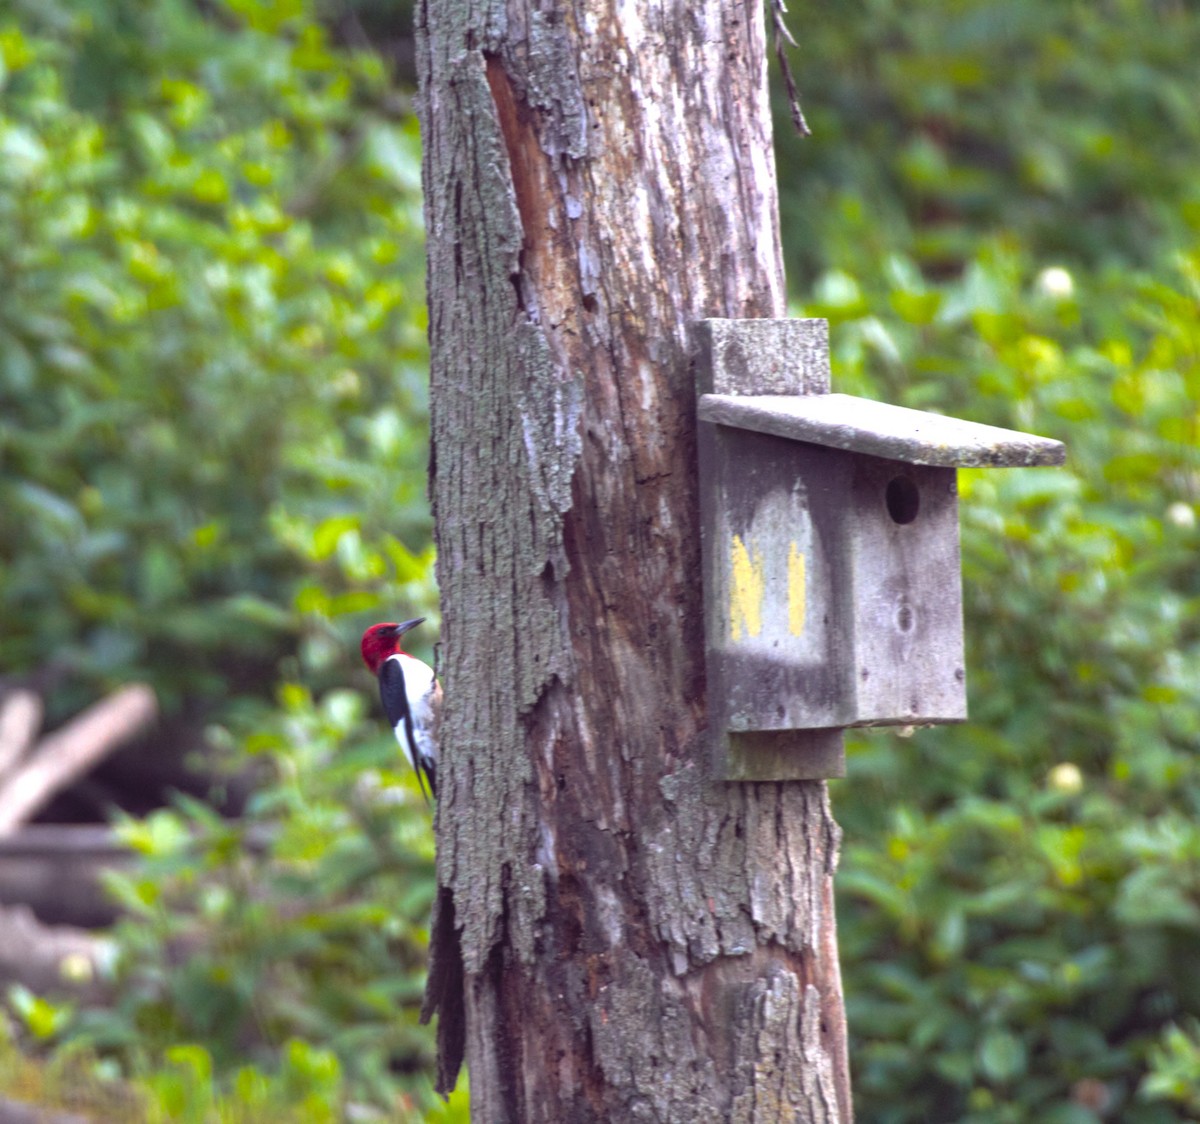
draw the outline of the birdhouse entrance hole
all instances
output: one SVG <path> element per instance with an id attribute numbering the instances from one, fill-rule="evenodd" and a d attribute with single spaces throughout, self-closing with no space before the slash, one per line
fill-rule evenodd
<path id="1" fill-rule="evenodd" d="M 920 492 L 913 480 L 907 476 L 899 475 L 889 480 L 885 492 L 885 504 L 889 515 L 896 524 L 904 525 L 912 523 L 917 517 L 920 507 Z"/>

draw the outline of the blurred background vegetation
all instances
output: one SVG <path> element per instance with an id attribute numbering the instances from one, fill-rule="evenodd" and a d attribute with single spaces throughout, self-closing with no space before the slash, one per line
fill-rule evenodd
<path id="1" fill-rule="evenodd" d="M 124 808 L 119 830 L 144 861 L 109 880 L 122 908 L 107 1005 L 53 1003 L 15 988 L 8 996 L 10 1039 L 133 1080 L 154 1119 L 333 1119 L 377 1109 L 408 1120 L 431 1114 L 428 1032 L 417 1028 L 433 867 L 427 808 L 401 769 L 357 654 L 357 634 L 369 620 L 428 614 L 436 636 L 430 521 L 425 494 L 427 407 L 419 135 L 387 36 L 368 42 L 370 17 L 403 23 L 404 12 L 354 14 L 296 2 L 156 0 L 4 0 L 0 23 L 0 675 L 39 686 L 56 721 L 115 685 L 139 679 L 155 687 L 166 717 L 149 744 L 129 750 L 53 811 L 63 818 L 107 818 Z M 244 813 L 230 821 L 180 791 L 213 791 L 216 805 Z"/>
<path id="2" fill-rule="evenodd" d="M 0 0 L 0 684 L 34 683 L 57 721 L 121 682 L 151 682 L 167 714 L 153 743 L 130 749 L 53 811 L 61 819 L 113 818 L 142 861 L 109 881 L 122 909 L 104 1004 L 8 992 L 0 1087 L 69 1104 L 129 1096 L 149 1120 L 463 1119 L 430 1097 L 430 1041 L 416 1025 L 432 867 L 427 811 L 378 719 L 355 639 L 370 618 L 436 616 L 425 480 L 426 391 L 418 133 L 411 111 L 410 12 L 403 0 Z M 813 138 L 777 128 L 784 234 L 794 311 L 831 319 L 836 388 L 1047 434 L 1068 442 L 1068 468 L 961 474 L 972 722 L 903 739 L 877 732 L 854 741 L 849 778 L 832 786 L 845 837 L 839 910 L 857 1109 L 862 1120 L 1166 1124 L 1200 1116 L 1200 617 L 1198 409 L 1200 386 L 1200 10 L 1177 0 L 855 0 L 794 10 L 794 64 Z"/>
<path id="3" fill-rule="evenodd" d="M 903 738 L 871 733 L 855 744 L 847 780 L 832 785 L 835 813 L 846 831 L 838 903 L 855 1095 L 860 1117 L 876 1124 L 933 1121 L 1159 1124 L 1200 1118 L 1200 898 L 1200 562 L 1195 514 L 1200 493 L 1200 115 L 1200 9 L 1186 3 L 1126 0 L 1093 3 L 868 0 L 797 11 L 804 106 L 815 137 L 802 143 L 776 127 L 790 283 L 798 309 L 831 319 L 836 388 L 1054 436 L 1068 443 L 1067 469 L 961 473 L 971 722 Z"/>

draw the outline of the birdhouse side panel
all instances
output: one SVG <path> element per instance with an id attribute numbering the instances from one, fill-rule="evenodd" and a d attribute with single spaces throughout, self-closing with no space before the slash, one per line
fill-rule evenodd
<path id="1" fill-rule="evenodd" d="M 847 674 L 852 685 L 852 710 L 846 717 L 849 725 L 920 724 L 959 721 L 966 718 L 966 701 L 956 469 L 922 466 L 856 454 L 848 516 L 850 560 L 849 580 L 844 587 L 846 619 L 851 625 Z"/>

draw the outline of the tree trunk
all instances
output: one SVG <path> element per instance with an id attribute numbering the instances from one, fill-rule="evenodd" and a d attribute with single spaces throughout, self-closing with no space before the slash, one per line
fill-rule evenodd
<path id="1" fill-rule="evenodd" d="M 731 784 L 712 779 L 707 760 L 691 323 L 702 317 L 774 317 L 785 314 L 761 6 L 718 0 L 631 0 L 621 5 L 440 0 L 421 4 L 417 19 L 429 267 L 433 459 L 445 694 L 438 804 L 438 885 L 428 1005 L 438 1010 L 443 1086 L 452 1084 L 465 1042 L 474 1118 L 481 1121 L 848 1121 L 851 1116 L 831 887 L 838 837 L 823 782 Z"/>

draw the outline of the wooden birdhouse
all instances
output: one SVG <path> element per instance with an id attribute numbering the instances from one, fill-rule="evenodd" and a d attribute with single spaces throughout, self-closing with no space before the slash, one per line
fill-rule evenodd
<path id="1" fill-rule="evenodd" d="M 966 704 L 956 467 L 1055 465 L 1064 461 L 1064 446 L 1054 440 L 830 392 L 827 323 L 823 320 L 703 320 L 696 325 L 700 480 L 710 728 L 717 768 L 730 780 L 808 779 L 845 775 L 842 729 L 853 726 L 916 726 L 965 720 Z"/>

